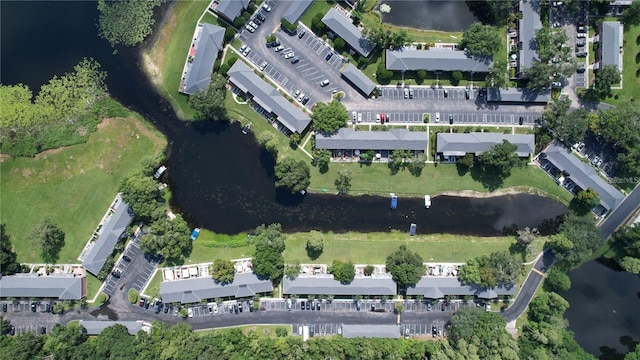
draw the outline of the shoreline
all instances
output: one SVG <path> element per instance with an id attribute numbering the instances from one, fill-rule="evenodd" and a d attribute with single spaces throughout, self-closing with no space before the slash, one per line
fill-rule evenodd
<path id="1" fill-rule="evenodd" d="M 473 190 L 450 190 L 442 191 L 432 194 L 426 194 L 422 195 L 418 194 L 395 193 L 400 198 L 421 198 L 425 195 L 429 195 L 433 198 L 440 196 L 449 196 L 473 198 L 488 198 L 509 195 L 528 194 L 549 197 L 562 203 L 560 200 L 553 197 L 539 189 L 531 187 L 521 186 L 513 186 L 507 188 L 484 192 Z M 315 189 L 307 189 L 307 193 L 329 195 L 340 195 L 334 190 L 330 192 L 319 191 Z M 354 197 L 366 195 L 371 196 L 384 196 L 388 193 L 355 193 L 346 195 Z"/>

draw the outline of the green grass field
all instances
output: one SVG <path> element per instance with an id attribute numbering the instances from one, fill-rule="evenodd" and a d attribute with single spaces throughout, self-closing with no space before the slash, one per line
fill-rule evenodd
<path id="1" fill-rule="evenodd" d="M 86 298 L 89 300 L 93 299 L 97 293 L 102 283 L 101 281 L 91 274 L 87 273 L 86 279 L 87 281 L 87 293 Z"/>
<path id="2" fill-rule="evenodd" d="M 144 294 L 153 298 L 159 298 L 160 296 L 160 284 L 162 281 L 162 273 L 158 270 L 153 277 L 148 284 L 148 285 L 144 293 Z"/>
<path id="3" fill-rule="evenodd" d="M 640 96 L 640 91 L 637 89 L 640 88 L 640 25 L 634 26 L 625 26 L 623 38 L 624 49 L 622 81 L 623 83 L 623 89 L 612 89 L 613 96 L 604 100 L 604 102 L 616 105 L 629 102 L 633 98 L 636 102 Z"/>
<path id="4" fill-rule="evenodd" d="M 145 124 L 138 118 L 131 117 L 105 120 L 99 127 L 98 131 L 90 136 L 86 143 L 43 152 L 34 158 L 21 158 L 5 160 L 0 168 L 2 201 L 0 205 L 2 220 L 7 225 L 7 231 L 12 237 L 12 242 L 20 262 L 41 262 L 38 250 L 26 238 L 30 230 L 46 217 L 50 217 L 66 234 L 65 245 L 59 255 L 58 263 L 78 263 L 77 257 L 115 196 L 121 180 L 131 172 L 139 167 L 141 157 L 148 155 L 153 156 L 160 153 L 166 147 L 166 142 L 156 130 L 150 130 L 151 126 Z"/>
<path id="5" fill-rule="evenodd" d="M 240 329 L 245 334 L 250 333 L 248 332 L 253 331 L 263 336 L 276 336 L 275 329 L 281 327 L 286 329 L 288 334 L 291 335 L 291 325 L 287 324 L 283 324 L 281 325 L 250 325 L 234 327 Z M 213 333 L 222 331 L 225 329 L 208 329 L 206 330 L 196 330 L 195 333 L 200 336 L 203 336 L 213 334 Z"/>
<path id="6" fill-rule="evenodd" d="M 307 27 L 311 28 L 311 21 L 316 14 L 320 13 L 324 16 L 335 4 L 335 2 L 326 0 L 315 0 L 313 4 L 309 7 L 305 13 L 299 21 L 306 25 Z"/>
<path id="7" fill-rule="evenodd" d="M 169 99 L 178 116 L 182 119 L 190 119 L 194 117 L 194 113 L 187 103 L 188 97 L 178 92 L 184 64 L 195 28 L 198 20 L 208 6 L 209 1 L 179 1 L 174 4 L 171 14 L 167 20 L 167 25 L 163 27 L 159 34 L 157 40 L 150 49 L 145 52 L 144 56 L 146 64 L 153 63 L 156 69 L 151 75 L 152 80 L 163 96 Z M 216 23 L 215 17 L 208 15 L 204 21 Z"/>

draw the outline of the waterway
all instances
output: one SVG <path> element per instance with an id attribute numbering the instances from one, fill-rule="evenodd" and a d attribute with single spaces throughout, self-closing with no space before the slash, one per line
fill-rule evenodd
<path id="1" fill-rule="evenodd" d="M 392 10 L 388 13 L 382 13 L 382 22 L 398 26 L 408 27 L 426 30 L 433 30 L 449 32 L 462 32 L 471 24 L 477 20 L 464 1 L 419 0 L 381 0 L 379 4 L 388 4 Z M 452 39 L 451 42 L 457 42 L 461 39 Z"/>

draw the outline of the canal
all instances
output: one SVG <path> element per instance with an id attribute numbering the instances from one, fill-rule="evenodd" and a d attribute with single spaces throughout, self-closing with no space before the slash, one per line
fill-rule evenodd
<path id="1" fill-rule="evenodd" d="M 434 30 L 448 32 L 462 32 L 471 24 L 478 20 L 469 9 L 465 1 L 418 0 L 383 0 L 378 3 L 390 5 L 391 9 L 389 13 L 381 13 L 383 22 L 393 25 L 426 30 Z M 461 39 L 451 38 L 451 42 L 458 43 Z"/>

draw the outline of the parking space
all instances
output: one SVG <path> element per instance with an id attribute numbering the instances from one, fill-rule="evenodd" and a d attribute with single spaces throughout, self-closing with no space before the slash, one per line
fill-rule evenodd
<path id="1" fill-rule="evenodd" d="M 540 117 L 540 114 L 534 113 L 516 113 L 512 114 L 502 113 L 455 112 L 429 112 L 430 119 L 429 123 L 433 125 L 442 124 L 467 124 L 490 125 L 504 126 L 521 125 L 533 126 Z M 418 112 L 384 112 L 387 122 L 391 124 L 420 124 L 424 123 L 424 113 Z M 379 112 L 369 111 L 360 111 L 354 110 L 361 115 L 362 123 L 375 123 L 379 122 Z"/>
<path id="2" fill-rule="evenodd" d="M 421 86 L 399 87 L 401 86 L 386 86 L 382 88 L 381 99 L 388 99 L 395 100 L 399 99 L 416 100 L 424 99 L 435 100 L 473 100 L 475 97 L 475 90 L 470 90 L 463 88 L 441 88 Z"/>
<path id="3" fill-rule="evenodd" d="M 332 67 L 339 71 L 343 67 L 347 60 L 339 54 L 334 51 L 327 43 L 324 39 L 316 37 L 314 34 L 307 31 L 307 32 L 303 39 L 303 43 L 313 50 L 317 55 L 325 61 Z M 326 58 L 328 53 L 332 53 L 331 57 L 327 61 Z"/>
<path id="4" fill-rule="evenodd" d="M 339 333 L 339 328 L 343 325 L 336 323 L 316 323 L 306 324 L 296 323 L 292 325 L 292 331 L 293 335 L 301 336 L 303 331 L 303 326 L 309 326 L 309 334 L 322 336 L 323 335 L 335 335 Z"/>
<path id="5" fill-rule="evenodd" d="M 391 301 L 373 300 L 363 300 L 359 301 L 360 310 L 358 310 L 358 302 L 350 300 L 335 300 L 330 302 L 326 300 L 316 300 L 298 299 L 292 301 L 291 311 L 321 311 L 342 312 L 370 311 L 383 312 L 391 312 L 395 311 L 395 302 Z M 435 312 L 456 312 L 460 307 L 469 306 L 476 306 L 472 303 L 466 304 L 462 302 L 446 302 L 442 311 L 443 303 L 437 301 L 433 302 L 429 311 L 429 306 L 426 301 L 424 302 L 404 302 L 405 312 L 426 312 L 431 311 Z M 261 304 L 262 308 L 267 311 L 288 311 L 287 300 L 264 300 Z M 309 309 L 307 310 L 307 305 L 310 301 Z"/>
<path id="6" fill-rule="evenodd" d="M 140 245 L 141 238 L 144 232 L 140 231 L 135 235 L 126 248 L 123 255 L 113 269 L 119 269 L 120 273 L 123 274 L 127 273 L 137 266 L 132 265 L 132 261 L 140 261 L 144 258 L 141 256 L 139 260 L 137 256 L 141 255 Z M 110 296 L 114 294 L 116 290 L 124 286 L 124 281 L 119 277 L 114 276 L 112 271 L 105 281 L 105 285 L 103 289 L 103 292 Z M 135 281 L 133 287 L 139 292 L 144 285 L 142 283 L 142 287 L 136 286 L 138 279 Z M 138 276 L 139 280 L 144 280 L 145 285 L 148 278 L 145 280 Z M 147 273 L 146 265 L 143 273 Z M 124 259 L 125 255 L 131 262 Z M 155 271 L 155 266 L 151 272 Z"/>

